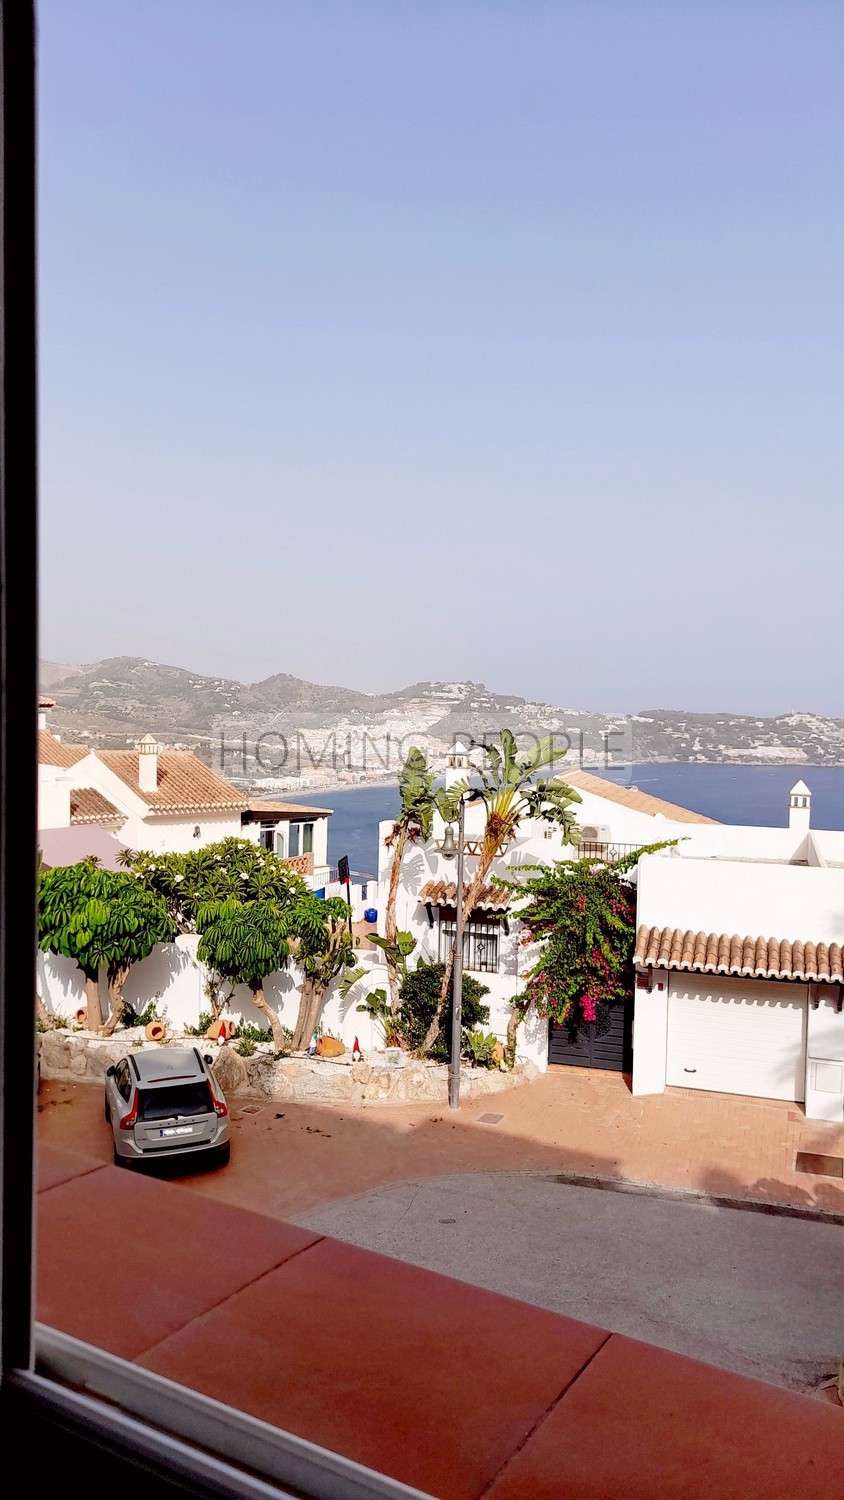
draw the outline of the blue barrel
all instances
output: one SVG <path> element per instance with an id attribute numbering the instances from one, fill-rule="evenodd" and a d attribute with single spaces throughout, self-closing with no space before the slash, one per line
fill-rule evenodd
<path id="1" fill-rule="evenodd" d="M 377 910 L 374 908 L 367 908 L 364 912 L 364 920 L 370 924 L 377 924 Z"/>

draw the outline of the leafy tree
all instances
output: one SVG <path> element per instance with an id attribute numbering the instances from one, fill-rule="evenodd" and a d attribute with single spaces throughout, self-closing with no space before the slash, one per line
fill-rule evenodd
<path id="1" fill-rule="evenodd" d="M 445 973 L 445 964 L 421 962 L 416 969 L 406 975 L 401 988 L 399 1022 L 407 1046 L 412 1050 L 417 1050 L 430 1031 L 432 1020 L 439 1010 L 441 989 Z M 489 1008 L 480 1002 L 490 991 L 471 974 L 463 973 L 461 1019 L 464 1035 L 489 1022 Z M 446 1006 L 442 1014 L 442 1025 L 437 1028 L 435 1040 L 428 1051 L 435 1060 L 449 1061 L 452 1012 L 452 985 L 449 977 Z"/>
<path id="2" fill-rule="evenodd" d="M 317 1025 L 327 991 L 336 977 L 355 967 L 353 940 L 348 928 L 348 907 L 340 898 L 320 899 L 312 895 L 310 903 L 302 903 L 296 912 L 295 958 L 303 973 L 299 1009 L 292 1045 L 294 1052 L 305 1048 Z"/>
<path id="3" fill-rule="evenodd" d="M 217 843 L 184 853 L 159 853 L 143 852 L 132 856 L 131 867 L 134 874 L 166 900 L 174 920 L 184 932 L 196 931 L 199 908 L 232 898 L 245 902 L 267 900 L 286 905 L 293 899 L 302 898 L 309 890 L 300 876 L 271 851 L 262 848 L 250 840 L 231 837 Z"/>
<path id="4" fill-rule="evenodd" d="M 526 879 L 496 881 L 527 900 L 517 913 L 525 929 L 522 945 L 538 944 L 539 956 L 527 973 L 525 991 L 513 998 L 508 1030 L 508 1053 L 514 1057 L 517 1028 L 532 1003 L 541 1017 L 566 1025 L 573 1042 L 585 1026 L 594 1022 L 599 1036 L 609 1029 L 612 1008 L 630 1001 L 633 992 L 636 907 L 635 892 L 626 878 L 643 854 L 669 847 L 664 842 L 630 853 L 610 865 L 594 858 L 534 866 Z"/>
<path id="5" fill-rule="evenodd" d="M 555 824 L 561 829 L 564 843 L 576 844 L 580 839 L 571 806 L 581 801 L 579 794 L 557 778 L 535 779 L 538 773 L 566 754 L 566 747 L 555 742 L 553 735 L 545 736 L 529 751 L 518 753 L 512 731 L 505 729 L 500 732 L 500 747 L 472 741 L 471 747 L 483 750 L 484 764 L 474 768 L 481 781 L 481 787 L 453 787 L 451 795 L 455 799 L 464 793 L 467 801 L 479 801 L 484 805 L 485 821 L 478 862 L 463 899 L 463 919 L 466 924 L 475 909 L 495 859 L 504 855 L 522 823 L 528 819 L 538 819 Z M 453 950 L 444 965 L 439 1000 L 428 1029 L 419 1046 L 419 1054 L 425 1056 L 432 1050 L 440 1030 L 453 968 Z"/>
<path id="6" fill-rule="evenodd" d="M 397 933 L 396 904 L 403 856 L 407 845 L 419 838 L 430 839 L 435 808 L 445 811 L 449 805 L 447 792 L 433 787 L 434 778 L 428 767 L 423 752 L 412 746 L 399 775 L 400 810 L 385 844 L 393 849 L 393 854 L 384 923 L 384 937 L 379 942 L 386 956 L 391 1007 L 394 1013 L 398 1010 L 400 982 L 406 967 L 404 961 L 415 945 L 412 939 L 410 948 L 403 950 L 399 940 L 410 935 Z"/>
<path id="7" fill-rule="evenodd" d="M 286 967 L 291 951 L 290 941 L 295 926 L 293 903 L 284 906 L 273 900 L 239 900 L 232 895 L 222 900 L 208 902 L 197 909 L 196 918 L 199 933 L 198 958 L 233 985 L 243 983 L 249 987 L 254 1005 L 266 1016 L 277 1052 L 285 1049 L 285 1032 L 277 1012 L 264 995 L 264 981 L 266 976 Z"/>
<path id="8" fill-rule="evenodd" d="M 94 859 L 74 865 L 41 871 L 39 882 L 39 944 L 41 949 L 75 959 L 85 978 L 89 1028 L 111 1034 L 121 1019 L 124 1007 L 122 990 L 132 965 L 146 957 L 157 943 L 171 941 L 176 932 L 165 901 L 128 874 L 103 870 Z M 110 1010 L 109 1022 L 104 1025 L 99 990 L 99 969 L 106 968 Z"/>

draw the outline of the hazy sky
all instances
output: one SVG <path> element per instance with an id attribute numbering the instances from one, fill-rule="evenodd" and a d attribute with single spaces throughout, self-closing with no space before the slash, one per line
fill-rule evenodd
<path id="1" fill-rule="evenodd" d="M 844 712 L 842 557 L 844 5 L 833 0 L 190 0 L 41 0 L 42 654 L 70 662 L 126 653 L 253 680 L 277 670 L 377 691 L 425 678 L 469 678 L 564 705 L 618 709 L 652 706 Z"/>

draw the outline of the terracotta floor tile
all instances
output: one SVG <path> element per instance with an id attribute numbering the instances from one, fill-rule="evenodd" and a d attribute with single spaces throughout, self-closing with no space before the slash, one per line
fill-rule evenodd
<path id="1" fill-rule="evenodd" d="M 60 1184 L 93 1171 L 102 1170 L 104 1164 L 100 1160 L 58 1147 L 49 1143 L 38 1142 L 36 1157 L 37 1192 L 43 1192 Z"/>
<path id="2" fill-rule="evenodd" d="M 37 1216 L 37 1316 L 42 1322 L 124 1357 L 132 1358 L 245 1285 L 319 1239 L 312 1233 L 192 1194 L 167 1183 L 109 1166 L 39 1193 Z"/>
<path id="3" fill-rule="evenodd" d="M 480 1495 L 505 1460 L 607 1336 L 604 1332 L 335 1241 L 326 1240 L 230 1299 L 147 1354 L 138 1363 L 447 1500 Z"/>
<path id="4" fill-rule="evenodd" d="M 487 1500 L 556 1500 L 562 1496 L 594 1500 L 617 1496 L 630 1500 L 798 1500 L 840 1500 L 844 1490 L 844 1412 L 803 1397 L 614 1335 L 490 1488 Z"/>

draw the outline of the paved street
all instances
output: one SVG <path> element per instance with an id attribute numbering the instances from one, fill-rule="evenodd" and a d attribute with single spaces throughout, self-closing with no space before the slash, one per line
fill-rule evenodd
<path id="1" fill-rule="evenodd" d="M 436 1114 L 429 1104 L 359 1110 L 245 1098 L 233 1101 L 231 1166 L 177 1176 L 194 1193 L 308 1227 L 724 1366 L 802 1388 L 814 1387 L 844 1357 L 844 1229 L 831 1224 L 564 1185 L 553 1175 L 567 1172 L 843 1211 L 842 1183 L 794 1171 L 796 1149 L 843 1152 L 842 1129 L 809 1123 L 796 1106 L 676 1090 L 658 1099 L 633 1099 L 620 1075 L 560 1070 L 537 1083 L 500 1097 L 490 1125 L 488 1102 Z M 45 1081 L 39 1097 L 39 1137 L 47 1144 L 110 1162 L 111 1136 L 102 1119 L 102 1089 L 93 1084 Z"/>
<path id="2" fill-rule="evenodd" d="M 294 1223 L 480 1286 L 743 1373 L 804 1390 L 816 1386 L 844 1356 L 844 1230 L 834 1225 L 565 1185 L 544 1175 L 475 1173 L 416 1180 L 388 1186 L 311 1210 L 295 1218 Z"/>

